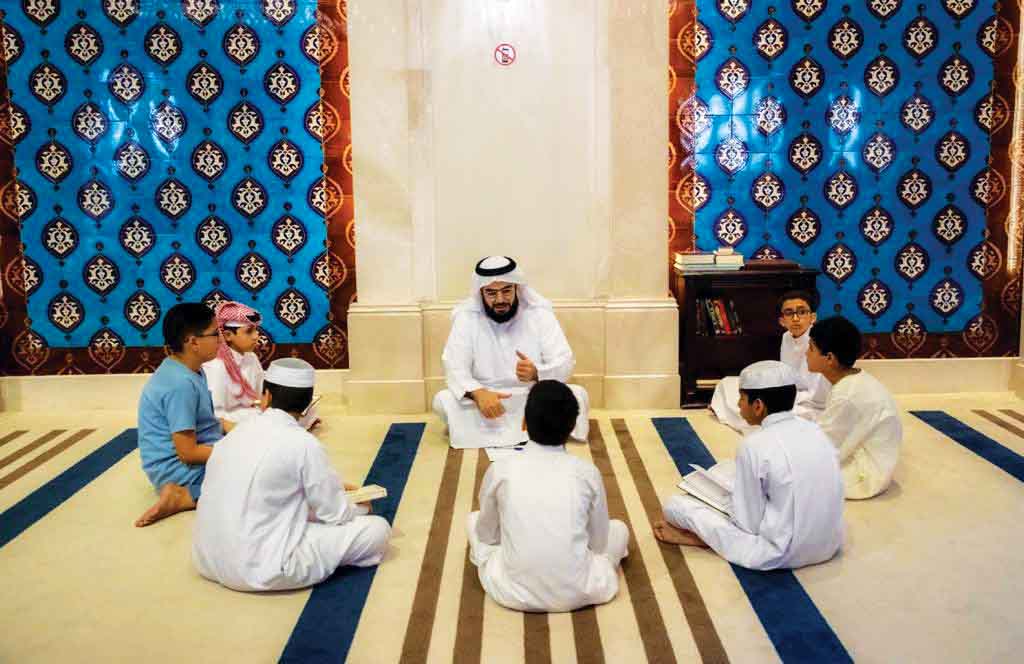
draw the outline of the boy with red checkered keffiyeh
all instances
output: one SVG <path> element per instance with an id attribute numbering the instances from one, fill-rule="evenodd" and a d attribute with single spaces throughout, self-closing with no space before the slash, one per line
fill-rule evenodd
<path id="1" fill-rule="evenodd" d="M 202 365 L 213 401 L 216 417 L 236 423 L 260 413 L 260 400 L 263 389 L 264 371 L 258 357 L 254 352 L 259 342 L 259 327 L 262 321 L 259 312 L 239 302 L 227 301 L 217 307 L 215 317 L 221 338 L 217 357 Z M 314 402 L 298 422 L 309 431 L 319 423 Z"/>
<path id="2" fill-rule="evenodd" d="M 264 372 L 259 359 L 254 351 L 259 342 L 259 326 L 262 320 L 258 311 L 239 302 L 227 301 L 216 307 L 215 318 L 221 336 L 217 357 L 203 365 L 217 417 L 237 423 L 260 412 L 259 406 Z"/>

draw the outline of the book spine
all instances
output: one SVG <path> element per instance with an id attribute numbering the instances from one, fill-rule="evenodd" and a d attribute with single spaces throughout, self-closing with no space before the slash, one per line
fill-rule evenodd
<path id="1" fill-rule="evenodd" d="M 714 334 L 717 335 L 721 333 L 720 326 L 717 315 L 717 311 L 714 307 L 711 299 L 705 299 L 704 302 L 705 308 Z"/>
<path id="2" fill-rule="evenodd" d="M 727 300 L 723 299 L 718 301 L 729 329 L 729 334 L 731 335 L 735 334 L 735 323 L 730 311 L 729 310 Z"/>
<path id="3" fill-rule="evenodd" d="M 728 302 L 729 309 L 731 314 L 734 321 L 734 327 L 737 334 L 742 334 L 743 332 L 742 324 L 735 305 L 735 301 L 731 299 Z"/>
<path id="4" fill-rule="evenodd" d="M 719 321 L 720 329 L 722 335 L 728 335 L 729 333 L 727 322 L 723 314 L 723 310 L 719 306 L 719 302 L 717 299 L 713 301 L 713 306 Z"/>
<path id="5" fill-rule="evenodd" d="M 722 299 L 717 299 L 715 303 L 720 315 L 723 325 L 725 335 L 733 335 L 733 330 L 730 324 L 727 312 L 724 303 Z"/>
<path id="6" fill-rule="evenodd" d="M 738 334 L 738 327 L 732 306 L 732 299 L 723 299 L 723 305 L 728 319 L 732 334 Z"/>

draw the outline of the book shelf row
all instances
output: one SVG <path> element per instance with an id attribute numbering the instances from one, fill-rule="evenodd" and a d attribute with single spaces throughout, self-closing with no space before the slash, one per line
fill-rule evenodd
<path id="1" fill-rule="evenodd" d="M 712 298 L 698 298 L 696 302 L 697 306 L 697 334 L 703 336 L 733 336 L 743 334 L 743 328 L 733 300 L 730 298 L 714 297 Z"/>

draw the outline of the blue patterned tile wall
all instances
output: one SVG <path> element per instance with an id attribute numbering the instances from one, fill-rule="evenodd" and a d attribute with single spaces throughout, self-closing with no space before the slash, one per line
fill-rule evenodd
<path id="1" fill-rule="evenodd" d="M 697 91 L 687 102 L 687 119 L 695 128 L 695 162 L 698 179 L 695 231 L 700 249 L 732 245 L 746 255 L 786 257 L 821 269 L 822 314 L 840 310 L 866 332 L 888 331 L 909 315 L 932 332 L 961 330 L 981 309 L 983 280 L 1000 267 L 1001 251 L 986 239 L 986 208 L 1009 184 L 987 166 L 993 117 L 1008 110 L 996 107 L 990 92 L 994 56 L 1002 47 L 992 4 L 969 0 L 935 0 L 926 3 L 895 0 L 802 0 L 762 2 L 747 0 L 697 0 L 698 23 L 696 27 Z"/>
<path id="2" fill-rule="evenodd" d="M 29 316 L 34 330 L 53 347 L 85 347 L 100 335 L 115 335 L 123 347 L 161 345 L 160 315 L 179 300 L 239 299 L 264 311 L 264 331 L 278 343 L 309 343 L 327 318 L 330 275 L 325 254 L 327 192 L 322 177 L 322 150 L 316 126 L 319 84 L 315 0 L 31 0 L 7 9 L 5 34 L 11 98 L 10 133 L 15 143 Z"/>

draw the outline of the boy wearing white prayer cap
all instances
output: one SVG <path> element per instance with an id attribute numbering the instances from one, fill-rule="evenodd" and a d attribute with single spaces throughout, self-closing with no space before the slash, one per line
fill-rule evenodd
<path id="1" fill-rule="evenodd" d="M 243 421 L 218 443 L 206 466 L 202 497 L 198 504 L 193 546 L 193 561 L 200 575 L 233 589 L 243 591 L 285 590 L 310 586 L 328 577 L 341 565 L 368 566 L 379 564 L 386 551 L 391 528 L 384 518 L 369 515 L 369 505 L 352 505 L 344 491 L 355 487 L 343 484 L 318 440 L 298 423 L 312 399 L 315 373 L 313 367 L 301 359 L 287 358 L 272 362 L 264 377 L 260 414 Z"/>
<path id="2" fill-rule="evenodd" d="M 442 355 L 447 387 L 435 395 L 432 408 L 448 425 L 452 447 L 482 447 L 488 444 L 479 433 L 509 411 L 507 419 L 517 426 L 522 420 L 525 398 L 531 386 L 541 380 L 551 379 L 566 383 L 572 374 L 575 364 L 574 356 L 550 302 L 528 285 L 525 275 L 513 259 L 506 256 L 489 256 L 479 261 L 474 269 L 469 297 L 458 304 L 452 312 L 452 327 Z M 568 385 L 578 402 L 580 412 L 570 437 L 585 442 L 589 429 L 589 398 L 583 386 Z"/>
<path id="3" fill-rule="evenodd" d="M 654 524 L 656 538 L 669 543 L 709 547 L 731 563 L 757 570 L 797 568 L 830 560 L 841 549 L 843 538 L 843 483 L 835 448 L 817 424 L 794 415 L 792 410 L 796 394 L 797 376 L 791 367 L 779 361 L 761 361 L 748 366 L 739 376 L 739 411 L 748 424 L 761 426 L 744 437 L 736 454 L 730 517 L 691 496 L 672 496 L 663 503 L 665 520 Z"/>

